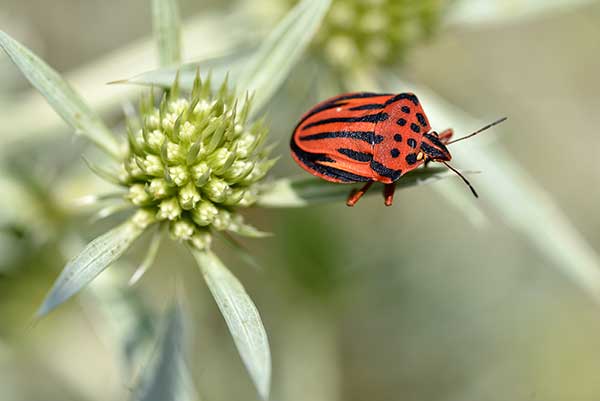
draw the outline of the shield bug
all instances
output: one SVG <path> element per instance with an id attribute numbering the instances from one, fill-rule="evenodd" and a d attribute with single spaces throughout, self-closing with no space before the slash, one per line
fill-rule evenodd
<path id="1" fill-rule="evenodd" d="M 359 92 L 335 96 L 318 104 L 305 114 L 295 128 L 290 144 L 292 157 L 306 171 L 325 180 L 340 183 L 366 183 L 362 188 L 351 192 L 347 201 L 347 206 L 353 206 L 366 192 L 374 182 L 384 183 L 385 205 L 390 206 L 393 201 L 395 182 L 405 174 L 428 162 L 440 162 L 462 178 L 477 198 L 477 193 L 465 177 L 448 163 L 452 158 L 447 145 L 473 136 L 507 119 L 502 118 L 464 137 L 451 141 L 452 128 L 439 133 L 433 131 L 417 97 L 413 93 L 386 94 Z"/>

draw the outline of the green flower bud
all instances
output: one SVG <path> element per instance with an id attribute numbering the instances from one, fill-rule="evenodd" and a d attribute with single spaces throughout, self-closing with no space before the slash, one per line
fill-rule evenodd
<path id="1" fill-rule="evenodd" d="M 212 241 L 212 237 L 210 233 L 207 231 L 203 231 L 195 233 L 191 239 L 191 242 L 194 247 L 200 250 L 207 249 L 210 247 Z"/>
<path id="2" fill-rule="evenodd" d="M 186 167 L 180 165 L 176 165 L 178 166 L 168 167 L 168 173 L 170 178 L 173 183 L 178 186 L 182 186 L 187 182 L 189 178 L 189 174 Z"/>
<path id="3" fill-rule="evenodd" d="M 150 209 L 139 209 L 134 215 L 132 219 L 133 224 L 139 228 L 144 229 L 156 221 L 153 211 Z"/>
<path id="4" fill-rule="evenodd" d="M 215 217 L 218 213 L 218 209 L 212 202 L 208 201 L 202 201 L 193 209 L 192 214 L 193 221 L 200 226 L 206 226 L 212 223 Z"/>
<path id="5" fill-rule="evenodd" d="M 148 188 L 148 193 L 155 199 L 162 199 L 172 194 L 172 189 L 164 178 L 155 178 L 150 181 Z"/>
<path id="6" fill-rule="evenodd" d="M 189 182 L 186 186 L 179 191 L 179 202 L 181 206 L 184 210 L 190 210 L 194 208 L 196 204 L 200 201 L 201 197 L 196 187 L 193 183 Z"/>
<path id="7" fill-rule="evenodd" d="M 156 176 L 163 176 L 164 172 L 164 167 L 161 160 L 158 156 L 149 154 L 145 158 L 142 163 L 144 172 L 149 175 Z"/>
<path id="8" fill-rule="evenodd" d="M 230 187 L 224 180 L 214 177 L 209 180 L 209 182 L 203 187 L 203 191 L 207 196 L 208 198 L 214 202 L 220 203 L 224 201 L 231 191 Z"/>
<path id="9" fill-rule="evenodd" d="M 151 199 L 151 196 L 147 193 L 144 184 L 134 184 L 130 186 L 129 191 L 128 197 L 131 201 L 133 203 L 138 206 L 148 203 Z"/>
<path id="10" fill-rule="evenodd" d="M 177 198 L 171 198 L 163 201 L 159 205 L 159 209 L 157 217 L 162 220 L 168 219 L 169 220 L 174 220 L 178 218 L 181 214 L 182 210 L 178 202 Z"/>
<path id="11" fill-rule="evenodd" d="M 165 134 L 161 131 L 157 129 L 154 129 L 147 134 L 147 139 L 146 143 L 151 150 L 157 153 L 159 153 L 166 138 Z"/>
<path id="12" fill-rule="evenodd" d="M 170 224 L 170 232 L 173 238 L 180 240 L 190 240 L 194 233 L 195 229 L 195 225 L 186 220 L 179 220 Z"/>
<path id="13" fill-rule="evenodd" d="M 217 214 L 214 218 L 213 222 L 212 223 L 213 227 L 218 230 L 223 230 L 228 229 L 230 225 L 232 222 L 232 216 L 230 212 L 224 209 L 219 209 Z"/>

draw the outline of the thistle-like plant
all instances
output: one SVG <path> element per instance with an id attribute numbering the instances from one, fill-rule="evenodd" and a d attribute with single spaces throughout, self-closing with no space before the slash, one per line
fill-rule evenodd
<path id="1" fill-rule="evenodd" d="M 92 241 L 68 262 L 38 312 L 38 317 L 43 316 L 74 295 L 123 255 L 145 231 L 156 230 L 145 258 L 132 280 L 138 280 L 152 262 L 163 231 L 168 231 L 171 237 L 185 244 L 196 260 L 232 334 L 241 356 L 261 396 L 268 399 L 271 368 L 267 336 L 256 308 L 241 284 L 210 249 L 214 233 L 224 232 L 259 238 L 265 234 L 245 222 L 240 211 L 250 206 L 275 207 L 298 207 L 325 201 L 345 199 L 348 188 L 305 176 L 300 179 L 285 178 L 269 182 L 264 179 L 275 160 L 269 157 L 270 147 L 265 145 L 268 129 L 264 119 L 257 118 L 257 111 L 264 107 L 291 70 L 316 31 L 329 6 L 328 0 L 303 0 L 291 11 L 258 48 L 242 70 L 233 68 L 233 87 L 226 82 L 214 87 L 210 78 L 202 78 L 195 67 L 192 80 L 187 69 L 178 79 L 179 45 L 179 22 L 174 1 L 158 0 L 153 2 L 155 30 L 163 67 L 169 66 L 174 75 L 167 79 L 169 84 L 154 82 L 159 88 L 144 90 L 137 112 L 127 114 L 126 133 L 119 135 L 109 129 L 66 81 L 42 60 L 7 34 L 0 32 L 0 46 L 61 117 L 79 134 L 85 136 L 108 155 L 89 165 L 93 171 L 121 188 L 119 196 L 132 212 L 126 220 Z M 448 175 L 439 169 L 415 171 L 398 183 L 400 188 L 433 181 Z"/>

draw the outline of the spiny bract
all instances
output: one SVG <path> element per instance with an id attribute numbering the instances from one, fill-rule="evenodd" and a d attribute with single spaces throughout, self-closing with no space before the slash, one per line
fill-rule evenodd
<path id="1" fill-rule="evenodd" d="M 134 223 L 144 228 L 155 222 L 163 221 L 168 223 L 171 235 L 176 239 L 187 241 L 198 249 L 206 249 L 211 243 L 211 230 L 226 230 L 245 236 L 261 236 L 261 232 L 243 222 L 242 216 L 235 212 L 237 208 L 250 206 L 257 200 L 257 184 L 274 164 L 275 159 L 267 159 L 270 149 L 262 147 L 268 131 L 263 122 L 248 123 L 247 119 L 251 104 L 248 96 L 240 107 L 225 81 L 217 93 L 211 92 L 210 79 L 202 82 L 198 73 L 190 97 L 179 96 L 178 79 L 169 90 L 164 93 L 160 102 L 156 105 L 153 91 L 141 98 L 139 118 L 128 119 L 128 153 L 123 163 L 123 169 L 120 181 L 128 186 L 127 199 L 139 208 L 134 218 Z"/>

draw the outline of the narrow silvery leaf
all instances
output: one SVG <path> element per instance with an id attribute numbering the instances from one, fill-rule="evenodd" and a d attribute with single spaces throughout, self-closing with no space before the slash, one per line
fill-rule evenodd
<path id="1" fill-rule="evenodd" d="M 460 166 L 481 170 L 484 176 L 476 184 L 481 196 L 481 201 L 491 204 L 506 223 L 516 231 L 520 232 L 549 259 L 555 262 L 558 267 L 600 304 L 600 257 L 573 225 L 552 199 L 499 143 L 488 146 L 480 139 L 464 142 L 452 149 L 454 158 Z M 456 132 L 466 133 L 483 126 L 483 122 L 476 120 L 449 103 L 427 88 L 412 83 L 408 85 L 389 75 L 384 79 L 393 86 L 387 89 L 405 88 L 409 87 L 416 92 L 423 103 L 427 105 L 428 116 L 443 126 L 453 126 Z"/>
<path id="2" fill-rule="evenodd" d="M 266 401 L 269 397 L 271 374 L 271 363 L 270 350 L 267 336 L 257 309 L 242 285 L 236 278 L 213 253 L 193 250 L 192 252 L 203 274 L 209 288 L 229 328 L 239 353 L 262 399 Z"/>
<path id="3" fill-rule="evenodd" d="M 150 364 L 143 373 L 138 385 L 131 398 L 135 401 L 193 401 L 196 397 L 191 382 L 191 377 L 184 358 L 186 350 L 185 327 L 185 317 L 181 304 L 177 303 L 170 308 L 165 317 L 160 340 L 154 357 Z"/>
<path id="4" fill-rule="evenodd" d="M 181 59 L 181 29 L 180 18 L 177 0 L 152 0 L 153 31 L 159 54 L 159 63 L 163 67 L 180 64 Z"/>
<path id="5" fill-rule="evenodd" d="M 75 90 L 54 70 L 32 52 L 0 30 L 0 45 L 33 86 L 41 93 L 56 112 L 74 129 L 77 134 L 84 135 L 102 149 L 116 158 L 120 158 L 120 147 L 117 141 L 110 131 L 101 120 L 89 107 Z"/>
<path id="6" fill-rule="evenodd" d="M 157 229 L 154 233 L 146 254 L 143 261 L 138 267 L 132 276 L 129 281 L 129 286 L 136 284 L 154 262 L 156 258 L 160 244 L 162 236 L 160 229 Z"/>
<path id="7" fill-rule="evenodd" d="M 317 31 L 330 6 L 331 0 L 301 0 L 284 18 L 269 35 L 246 65 L 236 84 L 239 93 L 249 92 L 254 93 L 253 106 L 253 111 L 258 112 L 271 98 L 279 87 L 288 76 Z"/>
<path id="8" fill-rule="evenodd" d="M 451 5 L 448 11 L 447 21 L 452 24 L 469 25 L 486 25 L 504 23 L 512 23 L 527 19 L 539 17 L 552 12 L 559 12 L 565 10 L 572 12 L 575 7 L 584 5 L 592 2 L 595 0 L 512 0 L 509 2 L 505 0 L 460 0 Z"/>
<path id="9" fill-rule="evenodd" d="M 93 240 L 75 257 L 69 261 L 57 280 L 37 313 L 37 317 L 42 317 L 75 294 L 88 284 L 103 271 L 123 254 L 143 231 L 141 228 L 128 221 Z"/>
<path id="10" fill-rule="evenodd" d="M 285 178 L 277 180 L 270 184 L 259 196 L 257 204 L 264 207 L 302 207 L 313 204 L 331 202 L 345 202 L 353 186 L 342 185 L 328 182 L 318 178 L 302 176 L 298 178 Z M 454 175 L 445 168 L 437 167 L 428 167 L 415 170 L 405 175 L 396 182 L 396 189 L 401 189 L 419 185 L 427 184 Z M 380 194 L 379 189 L 375 188 L 364 194 L 367 195 Z"/>

